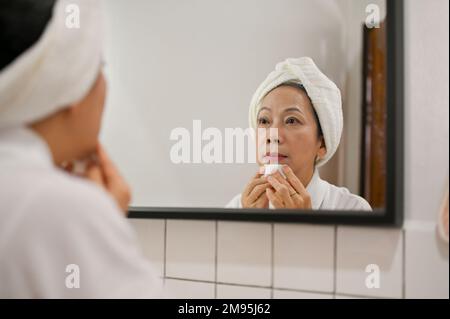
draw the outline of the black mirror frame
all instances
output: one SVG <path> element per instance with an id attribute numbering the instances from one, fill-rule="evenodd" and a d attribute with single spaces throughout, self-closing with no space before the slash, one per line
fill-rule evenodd
<path id="1" fill-rule="evenodd" d="M 375 209 L 371 215 L 361 211 L 349 211 L 321 210 L 319 214 L 313 214 L 309 211 L 303 210 L 277 210 L 272 212 L 262 209 L 248 209 L 208 208 L 151 207 L 130 207 L 128 218 L 134 218 L 224 220 L 262 222 L 281 222 L 321 224 L 338 224 L 357 225 L 402 227 L 404 211 L 404 69 L 404 0 L 386 0 L 387 13 L 386 18 L 387 52 L 387 154 L 386 170 L 387 174 L 386 185 L 386 207 L 382 209 Z"/>

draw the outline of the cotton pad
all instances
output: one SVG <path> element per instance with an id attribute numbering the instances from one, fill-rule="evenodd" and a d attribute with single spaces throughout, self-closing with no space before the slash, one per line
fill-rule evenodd
<path id="1" fill-rule="evenodd" d="M 287 178 L 282 170 L 283 165 L 279 164 L 267 164 L 265 165 L 264 166 L 264 176 L 268 176 L 275 173 L 276 171 L 280 171 L 281 175 L 285 178 Z"/>

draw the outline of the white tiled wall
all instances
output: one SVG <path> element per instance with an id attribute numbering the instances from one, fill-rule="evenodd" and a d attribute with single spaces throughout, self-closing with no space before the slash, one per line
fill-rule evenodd
<path id="1" fill-rule="evenodd" d="M 339 226 L 323 226 L 304 224 L 280 224 L 241 222 L 133 219 L 132 224 L 137 230 L 146 254 L 151 260 L 165 258 L 165 284 L 167 296 L 175 298 L 383 298 L 405 298 L 428 297 L 449 298 L 449 284 L 448 247 L 436 238 L 434 228 L 416 223 L 414 227 L 407 223 L 403 229 Z M 373 269 L 367 269 L 368 265 L 377 265 L 379 272 L 379 288 L 367 288 L 366 283 L 375 273 Z M 158 242 L 166 250 L 154 249 Z"/>
<path id="2" fill-rule="evenodd" d="M 160 277 L 164 277 L 164 268 L 165 238 L 165 220 L 149 219 L 144 219 L 140 220 L 134 219 L 129 219 L 130 223 L 135 229 L 139 240 L 142 244 L 142 249 L 145 257 L 149 259 Z"/>
<path id="3" fill-rule="evenodd" d="M 425 297 L 439 298 L 443 296 L 449 296 L 449 266 L 448 262 L 449 254 L 449 245 L 445 244 L 438 238 L 432 223 L 429 227 L 414 228 L 407 224 L 405 235 L 405 281 L 406 285 L 405 298 L 427 298 Z"/>
<path id="4" fill-rule="evenodd" d="M 274 224 L 274 258 L 273 271 L 274 281 L 273 286 L 276 288 L 282 288 L 312 291 L 328 292 L 330 293 L 334 291 L 334 268 L 335 256 L 334 252 L 335 240 L 335 226 L 329 226 L 297 225 L 289 224 Z"/>
<path id="5" fill-rule="evenodd" d="M 167 220 L 166 229 L 166 270 L 165 274 L 167 277 L 209 281 L 215 281 L 215 238 L 216 234 L 214 221 L 191 221 Z"/>
<path id="6" fill-rule="evenodd" d="M 271 298 L 271 289 L 265 288 L 254 287 L 250 287 L 235 285 L 217 284 L 217 298 L 220 299 L 267 299 Z"/>
<path id="7" fill-rule="evenodd" d="M 262 223 L 228 222 L 223 221 L 218 222 L 217 235 L 217 280 L 218 282 L 269 287 L 272 285 L 271 269 L 272 253 L 272 228 L 270 224 Z"/>
<path id="8" fill-rule="evenodd" d="M 336 293 L 341 293 L 354 295 L 380 297 L 401 298 L 403 285 L 402 274 L 403 262 L 402 258 L 403 254 L 403 236 L 401 229 L 364 228 L 339 226 L 337 234 L 337 246 L 336 253 L 337 257 L 336 274 Z M 377 275 L 376 272 L 379 272 L 379 288 L 367 288 L 366 281 Z"/>
<path id="9" fill-rule="evenodd" d="M 276 299 L 333 299 L 333 294 L 325 293 L 318 293 L 306 292 L 287 290 L 282 290 L 274 289 L 273 292 L 273 298 Z"/>
<path id="10" fill-rule="evenodd" d="M 211 283 L 191 281 L 187 280 L 171 279 L 166 278 L 164 282 L 165 295 L 169 298 L 174 299 L 210 299 L 214 298 L 215 294 L 215 285 Z"/>

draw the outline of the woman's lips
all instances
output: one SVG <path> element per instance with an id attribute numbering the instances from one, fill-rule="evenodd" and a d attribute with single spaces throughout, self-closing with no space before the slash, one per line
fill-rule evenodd
<path id="1" fill-rule="evenodd" d="M 286 155 L 278 153 L 269 153 L 271 154 L 267 154 L 263 157 L 263 161 L 266 163 L 272 163 L 270 164 L 276 163 L 280 163 L 285 161 L 288 157 Z"/>

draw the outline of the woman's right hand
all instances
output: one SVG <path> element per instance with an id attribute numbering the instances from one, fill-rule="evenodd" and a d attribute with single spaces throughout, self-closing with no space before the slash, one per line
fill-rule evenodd
<path id="1" fill-rule="evenodd" d="M 84 176 L 103 188 L 113 197 L 126 216 L 128 212 L 128 206 L 131 200 L 131 193 L 130 188 L 125 180 L 121 175 L 119 171 L 107 154 L 103 147 L 98 143 L 96 153 L 96 160 L 89 162 Z"/>
<path id="2" fill-rule="evenodd" d="M 268 208 L 269 202 L 266 193 L 266 188 L 271 187 L 271 186 L 263 175 L 261 170 L 256 174 L 255 174 L 245 188 L 241 195 L 241 200 L 242 208 Z"/>
<path id="3" fill-rule="evenodd" d="M 75 165 L 73 161 L 69 161 L 61 164 L 61 168 L 71 174 L 88 179 L 102 188 L 112 196 L 121 210 L 127 215 L 128 213 L 128 206 L 131 200 L 131 193 L 130 188 L 125 180 L 121 175 L 119 171 L 107 154 L 103 147 L 99 144 L 98 144 L 94 153 L 87 158 L 83 159 L 81 162 L 84 168 L 80 168 L 77 172 L 75 169 Z"/>

